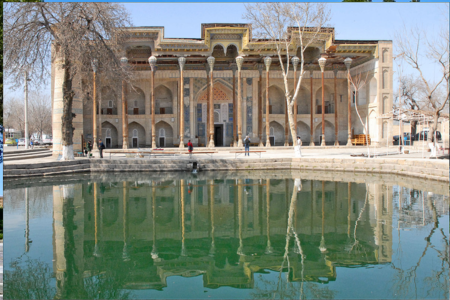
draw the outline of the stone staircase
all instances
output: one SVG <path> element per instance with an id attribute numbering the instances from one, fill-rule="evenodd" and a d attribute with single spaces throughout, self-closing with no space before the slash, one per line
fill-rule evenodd
<path id="1" fill-rule="evenodd" d="M 37 148 L 39 149 L 20 150 L 16 150 L 4 151 L 4 156 L 3 161 L 7 161 L 30 159 L 48 157 L 52 156 L 52 152 L 51 149 L 45 148 Z"/>
<path id="2" fill-rule="evenodd" d="M 43 176 L 59 174 L 68 174 L 84 172 L 90 172 L 90 160 L 86 159 L 80 159 L 82 160 L 66 161 L 57 161 L 40 163 L 32 164 L 16 164 L 10 163 L 4 164 L 4 170 L 3 174 L 4 178 L 11 177 Z"/>

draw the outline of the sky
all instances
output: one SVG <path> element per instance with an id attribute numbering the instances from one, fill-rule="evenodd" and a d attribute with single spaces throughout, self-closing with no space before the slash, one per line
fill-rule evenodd
<path id="1" fill-rule="evenodd" d="M 445 12 L 448 16 L 448 6 L 441 3 L 329 3 L 332 15 L 329 25 L 335 28 L 335 39 L 364 40 L 393 40 L 394 54 L 396 54 L 394 32 L 405 26 L 419 26 L 430 35 L 435 34 L 441 26 L 448 26 L 444 20 Z M 246 6 L 242 3 L 124 3 L 124 6 L 128 9 L 134 26 L 164 26 L 166 38 L 201 38 L 201 23 L 247 23 L 242 17 Z M 437 78 L 439 71 L 433 64 L 424 62 L 424 73 L 427 78 Z M 23 97 L 23 90 L 12 93 L 5 89 L 5 96 L 13 94 L 19 97 Z M 403 65 L 402 74 L 414 73 L 413 69 Z M 394 74 L 394 91 L 397 86 L 395 72 Z M 44 90 L 50 94 L 50 86 L 45 86 Z M 394 62 L 394 72 L 396 67 Z"/>

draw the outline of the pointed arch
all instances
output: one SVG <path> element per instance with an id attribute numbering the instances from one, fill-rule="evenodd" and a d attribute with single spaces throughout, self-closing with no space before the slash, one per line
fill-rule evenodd
<path id="1" fill-rule="evenodd" d="M 155 124 L 156 136 L 156 143 L 158 147 L 173 147 L 174 145 L 174 139 L 173 130 L 172 126 L 168 123 L 164 121 L 161 120 Z"/>
<path id="2" fill-rule="evenodd" d="M 172 93 L 169 88 L 164 85 L 160 85 L 155 88 L 154 94 L 155 92 L 155 114 L 173 114 L 173 97 Z"/>
<path id="3" fill-rule="evenodd" d="M 118 146 L 119 137 L 118 136 L 118 132 L 117 128 L 113 124 L 108 121 L 104 121 L 103 123 L 102 121 L 102 135 L 100 136 L 104 137 L 105 144 L 106 148 L 117 148 Z"/>

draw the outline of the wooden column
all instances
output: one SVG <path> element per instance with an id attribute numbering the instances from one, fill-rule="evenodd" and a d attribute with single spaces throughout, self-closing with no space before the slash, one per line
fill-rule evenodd
<path id="1" fill-rule="evenodd" d="M 178 59 L 180 70 L 180 85 L 179 98 L 180 112 L 180 116 L 179 120 L 180 124 L 179 129 L 180 127 L 180 137 L 179 148 L 184 148 L 184 88 L 183 71 L 186 60 L 186 58 L 184 57 L 179 57 Z"/>
<path id="2" fill-rule="evenodd" d="M 209 122 L 210 120 L 209 131 L 210 138 L 209 145 L 210 149 L 215 147 L 214 142 L 214 107 L 213 86 L 213 70 L 215 59 L 215 58 L 211 56 L 207 59 L 210 69 L 210 108 L 209 106 L 210 112 L 209 110 L 210 117 Z"/>
<path id="3" fill-rule="evenodd" d="M 210 69 L 208 64 L 205 64 L 206 76 L 207 83 L 207 87 L 206 114 L 205 134 L 205 147 L 209 147 L 209 140 L 210 116 Z"/>
<path id="4" fill-rule="evenodd" d="M 314 111 L 314 106 L 313 87 L 313 70 L 311 66 L 310 75 L 310 118 L 310 146 L 314 146 L 314 125 L 313 121 Z"/>
<path id="5" fill-rule="evenodd" d="M 325 107 L 324 88 L 324 72 L 325 68 L 326 58 L 322 57 L 319 59 L 319 63 L 321 70 L 321 76 L 322 96 L 322 103 L 321 107 L 322 119 L 322 137 L 321 146 L 325 146 L 325 117 L 324 119 L 325 111 Z"/>
<path id="6" fill-rule="evenodd" d="M 270 133 L 269 107 L 269 72 L 271 61 L 272 59 L 268 56 L 264 58 L 264 63 L 266 67 L 266 147 L 270 147 L 270 141 L 269 137 Z"/>
<path id="7" fill-rule="evenodd" d="M 293 113 L 295 126 L 295 133 L 293 136 L 293 145 L 297 145 L 296 144 L 297 139 L 296 138 L 298 129 L 297 128 L 297 121 L 298 109 L 298 105 L 297 101 L 298 95 L 294 100 L 294 106 Z M 292 59 L 293 66 L 294 70 L 294 96 L 295 94 L 295 93 L 297 85 L 297 67 L 299 62 L 299 58 L 296 56 L 295 55 Z"/>
<path id="8" fill-rule="evenodd" d="M 96 79 L 97 67 L 97 63 L 95 59 L 92 63 L 93 71 L 93 143 L 92 145 L 95 151 L 96 150 L 98 149 L 97 136 L 97 88 L 96 84 L 97 78 Z"/>
<path id="9" fill-rule="evenodd" d="M 122 147 L 124 149 L 128 149 L 128 132 L 127 111 L 126 90 L 126 84 L 125 80 L 122 80 L 122 138 L 123 136 Z M 128 59 L 126 57 L 122 57 L 121 60 L 122 67 L 126 67 L 128 63 Z"/>
<path id="10" fill-rule="evenodd" d="M 237 111 L 238 137 L 238 147 L 243 147 L 242 134 L 242 104 L 241 75 L 241 69 L 243 64 L 243 60 L 244 60 L 242 56 L 238 56 L 237 58 L 236 56 L 236 62 L 238 70 L 238 94 L 237 105 L 238 113 Z"/>
<path id="11" fill-rule="evenodd" d="M 101 139 L 106 145 L 106 141 L 103 141 L 102 130 L 102 94 L 101 89 L 100 87 L 99 100 L 99 108 L 98 125 L 99 129 L 98 130 L 98 138 Z"/>
<path id="12" fill-rule="evenodd" d="M 338 118 L 337 95 L 337 79 L 338 65 L 333 65 L 334 81 L 334 103 L 335 127 L 335 146 L 339 146 L 338 135 Z"/>
<path id="13" fill-rule="evenodd" d="M 352 62 L 352 59 L 350 58 L 346 58 L 344 61 L 346 67 L 348 72 L 347 76 L 348 84 L 348 137 L 347 146 L 352 146 L 351 137 L 352 139 L 351 126 L 351 91 L 350 66 Z"/>
<path id="14" fill-rule="evenodd" d="M 262 74 L 263 66 L 262 64 L 258 64 L 259 77 L 258 88 L 258 131 L 259 143 L 259 147 L 263 147 L 262 136 L 262 115 L 263 111 L 262 98 Z"/>
<path id="15" fill-rule="evenodd" d="M 154 55 L 149 58 L 149 62 L 151 67 L 151 113 L 152 117 L 151 130 L 152 140 L 151 144 L 152 148 L 156 148 L 156 137 L 155 118 L 155 106 L 154 87 L 155 87 L 154 80 L 154 74 L 156 70 L 156 63 L 157 59 Z"/>
<path id="16" fill-rule="evenodd" d="M 235 82 L 236 68 L 237 68 L 236 64 L 233 63 L 231 66 L 233 77 L 232 81 L 233 91 L 233 138 L 232 136 L 233 142 L 233 147 L 237 147 L 238 144 L 237 139 L 237 131 L 238 133 L 237 126 L 236 118 L 237 112 L 236 93 L 236 86 Z"/>

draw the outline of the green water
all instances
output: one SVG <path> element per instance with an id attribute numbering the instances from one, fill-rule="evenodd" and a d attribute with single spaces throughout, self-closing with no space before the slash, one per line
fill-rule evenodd
<path id="1" fill-rule="evenodd" d="M 4 299 L 127 299 L 184 298 L 257 299 L 267 298 L 308 299 L 314 298 L 357 299 L 449 299 L 449 208 L 447 184 L 414 179 L 356 174 L 269 172 L 221 173 L 200 173 L 196 175 L 188 173 L 87 175 L 21 180 L 6 180 L 4 188 L 5 213 L 4 246 Z"/>

